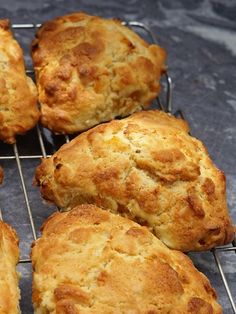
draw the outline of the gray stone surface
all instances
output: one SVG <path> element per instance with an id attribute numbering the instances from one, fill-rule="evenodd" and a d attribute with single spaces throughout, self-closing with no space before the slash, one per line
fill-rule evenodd
<path id="1" fill-rule="evenodd" d="M 227 178 L 228 202 L 231 213 L 236 223 L 236 198 L 235 194 L 236 178 L 235 162 L 236 158 L 236 10 L 236 1 L 211 0 L 179 0 L 173 1 L 169 0 L 149 1 L 134 0 L 126 1 L 122 0 L 100 1 L 85 0 L 81 1 L 69 0 L 53 0 L 32 1 L 0 0 L 0 18 L 11 18 L 12 23 L 42 22 L 58 15 L 80 10 L 106 17 L 118 17 L 125 20 L 137 20 L 149 25 L 156 35 L 159 42 L 168 51 L 168 59 L 169 73 L 174 83 L 173 105 L 175 110 L 181 108 L 191 125 L 192 133 L 206 144 L 210 154 L 218 167 L 224 170 Z M 22 258 L 27 258 L 29 253 L 30 245 L 33 239 L 30 227 L 27 211 L 15 160 L 0 160 L 5 170 L 5 181 L 0 190 L 0 206 L 5 220 L 13 225 L 20 234 Z M 23 173 L 37 231 L 45 218 L 56 209 L 46 204 L 41 200 L 38 189 L 32 186 L 34 170 L 40 160 L 22 160 Z M 211 252 L 189 254 L 197 267 L 207 275 L 216 289 L 225 313 L 233 313 L 220 276 Z M 32 313 L 31 300 L 31 264 L 22 264 L 18 267 L 22 274 L 21 284 L 22 292 L 21 308 L 23 313 Z M 235 301 L 236 303 L 236 256 L 235 252 L 218 254 Z M 41 154 L 35 130 L 23 137 L 19 138 L 18 145 L 21 155 Z M 33 31 L 27 30 L 15 30 L 15 35 L 25 49 L 27 66 L 31 65 L 29 54 L 29 43 L 33 36 Z M 63 138 L 52 136 L 46 131 L 48 153 L 50 153 L 63 142 Z M 0 156 L 13 155 L 13 150 L 11 146 L 0 144 Z"/>

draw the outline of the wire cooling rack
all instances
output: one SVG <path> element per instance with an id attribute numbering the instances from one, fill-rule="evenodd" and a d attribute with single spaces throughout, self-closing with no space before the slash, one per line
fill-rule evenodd
<path id="1" fill-rule="evenodd" d="M 48 157 L 64 143 L 69 142 L 72 137 L 67 135 L 63 136 L 55 136 L 49 131 L 37 125 L 36 128 L 23 137 L 19 137 L 14 145 L 0 144 L 0 164 L 3 164 L 6 171 L 5 182 L 0 190 L 0 218 L 5 220 L 11 224 L 17 231 L 20 237 L 20 242 L 21 256 L 19 264 L 19 270 L 22 274 L 21 283 L 21 307 L 22 313 L 33 313 L 31 302 L 31 261 L 29 255 L 31 242 L 39 237 L 39 228 L 43 221 L 56 209 L 46 205 L 39 195 L 38 189 L 32 187 L 32 183 L 35 167 L 39 164 L 42 157 Z M 236 313 L 235 296 L 233 296 L 232 288 L 235 283 L 236 286 L 235 278 L 229 278 L 224 270 L 225 264 L 235 265 L 236 259 L 236 246 L 234 241 L 231 245 L 216 248 L 210 251 L 206 252 L 207 256 L 205 260 L 205 271 L 210 274 L 209 279 L 214 282 L 214 278 L 219 278 L 213 284 L 216 289 L 225 313 Z M 166 98 L 161 101 L 158 97 L 154 106 L 160 109 L 168 112 L 172 112 L 172 85 L 171 78 L 165 73 L 165 90 Z M 142 23 L 135 21 L 123 22 L 123 24 L 135 29 L 150 40 L 155 43 L 156 39 L 150 28 Z M 41 24 L 35 24 L 13 24 L 12 27 L 15 31 L 22 30 L 31 30 L 35 31 Z M 201 261 L 205 259 L 201 257 L 200 253 L 196 253 L 195 257 L 190 256 L 201 270 Z M 173 114 L 185 118 L 182 110 L 178 110 Z M 33 70 L 29 68 L 26 71 L 28 75 L 34 76 Z M 232 254 L 229 259 L 227 254 Z M 213 277 L 211 272 L 214 268 Z"/>

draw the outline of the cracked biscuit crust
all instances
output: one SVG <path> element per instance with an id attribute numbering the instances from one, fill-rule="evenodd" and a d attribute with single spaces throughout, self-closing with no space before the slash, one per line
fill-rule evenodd
<path id="1" fill-rule="evenodd" d="M 46 23 L 40 28 L 32 45 L 32 55 L 36 76 L 42 115 L 41 120 L 42 124 L 57 133 L 73 133 L 85 130 L 99 123 L 110 120 L 117 116 L 124 117 L 149 105 L 159 92 L 160 88 L 159 80 L 162 72 L 165 71 L 166 52 L 157 45 L 149 45 L 131 30 L 124 26 L 117 20 L 106 20 L 101 18 L 80 13 L 75 13 L 66 16 L 60 17 Z"/>
<path id="2" fill-rule="evenodd" d="M 18 263 L 19 255 L 18 239 L 15 231 L 8 225 L 0 220 L 0 314 L 16 314 L 20 313 L 19 304 L 20 292 L 18 286 L 18 275 L 16 271 L 16 264 Z"/>
<path id="3" fill-rule="evenodd" d="M 203 144 L 198 140 L 188 134 L 188 127 L 186 123 L 163 112 L 157 111 L 142 111 L 122 120 L 116 120 L 96 127 L 78 136 L 69 143 L 64 145 L 50 158 L 44 159 L 36 171 L 36 181 L 41 189 L 42 196 L 62 208 L 69 209 L 79 204 L 92 203 L 127 217 L 149 227 L 159 239 L 163 241 L 168 247 L 184 251 L 197 251 L 206 250 L 218 245 L 222 245 L 231 242 L 235 233 L 227 208 L 224 174 L 214 166 Z"/>
<path id="4" fill-rule="evenodd" d="M 127 219 L 100 209 L 92 205 L 81 205 L 68 212 L 61 213 L 57 212 L 48 219 L 43 227 L 42 237 L 35 242 L 32 249 L 33 281 L 33 302 L 36 314 L 47 313 L 73 314 L 98 313 L 108 314 L 115 313 L 144 313 L 148 314 L 155 313 L 182 313 L 221 314 L 222 310 L 216 299 L 216 295 L 207 278 L 194 267 L 190 259 L 181 252 L 170 250 L 149 232 L 147 228 L 139 225 Z"/>
<path id="5" fill-rule="evenodd" d="M 39 111 L 37 107 L 37 93 L 36 88 L 31 78 L 26 76 L 24 64 L 23 53 L 19 45 L 14 38 L 9 28 L 9 20 L 0 20 L 0 139 L 10 144 L 14 143 L 17 134 L 22 134 L 34 127 L 39 118 Z"/>

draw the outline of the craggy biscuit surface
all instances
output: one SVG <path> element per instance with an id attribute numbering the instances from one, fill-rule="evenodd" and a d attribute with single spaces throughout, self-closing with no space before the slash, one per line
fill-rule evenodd
<path id="1" fill-rule="evenodd" d="M 231 242 L 235 233 L 227 210 L 224 174 L 215 167 L 202 143 L 187 133 L 188 127 L 184 121 L 159 111 L 142 111 L 122 120 L 114 121 L 98 126 L 78 136 L 69 143 L 64 145 L 50 158 L 44 159 L 36 171 L 36 181 L 41 189 L 42 196 L 62 208 L 69 209 L 79 204 L 92 203 L 127 217 L 149 227 L 159 239 L 160 238 L 168 247 L 184 251 L 199 250 L 206 250 L 217 245 L 222 245 Z"/>
<path id="2" fill-rule="evenodd" d="M 17 134 L 22 134 L 34 127 L 39 118 L 39 111 L 37 107 L 37 93 L 36 88 L 31 78 L 26 76 L 24 64 L 23 53 L 19 45 L 14 38 L 9 28 L 9 20 L 0 20 L 0 139 L 10 144 L 15 142 L 15 138 Z"/>
<path id="3" fill-rule="evenodd" d="M 72 133 L 85 130 L 99 123 L 110 120 L 117 116 L 124 117 L 150 104 L 159 92 L 160 88 L 159 80 L 162 72 L 165 71 L 165 61 L 166 55 L 163 49 L 156 45 L 149 45 L 130 29 L 124 26 L 117 20 L 107 20 L 82 13 L 75 13 L 54 19 L 46 23 L 40 28 L 32 45 L 32 56 L 36 73 L 38 91 L 42 114 L 41 119 L 42 124 L 57 133 Z"/>
<path id="4" fill-rule="evenodd" d="M 19 303 L 20 293 L 18 286 L 18 275 L 16 271 L 16 265 L 18 261 L 19 257 L 19 253 L 18 240 L 17 236 L 14 230 L 8 225 L 0 220 L 0 314 L 16 314 L 20 313 L 19 307 Z"/>
<path id="5" fill-rule="evenodd" d="M 94 313 L 98 314 L 127 313 L 141 314 L 145 313 L 178 314 L 190 313 L 213 314 L 220 314 L 222 310 L 216 299 L 216 295 L 207 278 L 194 267 L 190 259 L 181 252 L 170 250 L 145 228 L 127 219 L 100 209 L 92 205 L 81 205 L 68 212 L 53 214 L 44 225 L 42 237 L 36 241 L 32 249 L 33 281 L 33 302 L 36 314 L 48 313 L 77 314 Z"/>

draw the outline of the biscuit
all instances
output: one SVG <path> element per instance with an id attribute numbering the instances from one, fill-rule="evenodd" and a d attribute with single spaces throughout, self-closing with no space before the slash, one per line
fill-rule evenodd
<path id="1" fill-rule="evenodd" d="M 37 91 L 32 79 L 26 76 L 24 64 L 23 53 L 19 45 L 13 36 L 9 28 L 9 20 L 0 20 L 0 39 L 1 43 L 0 50 L 0 139 L 10 144 L 14 143 L 16 135 L 24 133 L 35 126 L 39 118 L 40 113 L 37 107 Z"/>
<path id="2" fill-rule="evenodd" d="M 188 127 L 186 123 L 181 120 L 160 111 L 142 111 L 122 120 L 116 120 L 96 127 L 78 136 L 69 143 L 64 145 L 50 158 L 44 159 L 36 171 L 36 182 L 40 187 L 42 196 L 62 208 L 68 209 L 80 204 L 89 203 L 109 209 L 115 213 L 121 214 L 141 224 L 149 227 L 168 247 L 184 251 L 197 251 L 206 250 L 218 245 L 229 243 L 233 239 L 234 231 L 228 212 L 226 200 L 226 187 L 224 173 L 215 167 L 202 143 L 187 133 Z"/>
<path id="3" fill-rule="evenodd" d="M 18 263 L 19 255 L 18 239 L 15 231 L 8 225 L 0 220 L 0 314 L 16 314 L 20 313 L 19 305 L 20 293 L 18 286 L 19 279 L 16 270 L 16 264 Z"/>
<path id="4" fill-rule="evenodd" d="M 207 278 L 194 267 L 190 259 L 182 253 L 169 249 L 148 231 L 147 227 L 142 227 L 134 222 L 91 205 L 81 205 L 68 212 L 56 213 L 47 220 L 43 227 L 42 237 L 35 242 L 31 254 L 33 269 L 33 301 L 35 313 L 78 313 L 82 314 L 89 313 L 178 313 L 211 313 L 218 314 L 223 312 L 217 301 L 216 295 Z"/>
<path id="5" fill-rule="evenodd" d="M 41 108 L 41 121 L 44 126 L 57 133 L 74 133 L 88 129 L 95 125 L 118 116 L 123 117 L 148 106 L 158 94 L 160 89 L 160 77 L 165 68 L 166 52 L 157 45 L 149 45 L 130 29 L 124 26 L 117 20 L 107 20 L 82 13 L 74 13 L 57 18 L 46 23 L 39 29 L 32 44 L 32 53 Z"/>

